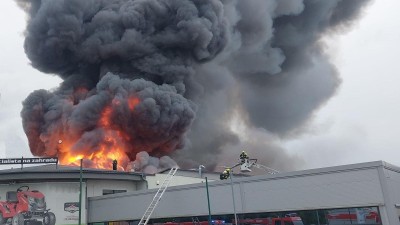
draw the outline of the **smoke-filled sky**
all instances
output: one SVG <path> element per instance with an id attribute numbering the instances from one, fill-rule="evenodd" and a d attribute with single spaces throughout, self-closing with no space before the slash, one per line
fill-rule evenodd
<path id="1" fill-rule="evenodd" d="M 113 32 L 83 33 L 77 46 L 69 49 L 78 49 L 79 53 L 71 52 L 60 57 L 58 50 L 41 44 L 42 33 L 64 32 L 61 19 L 50 15 L 75 9 L 62 10 L 53 5 L 46 8 L 49 14 L 39 15 L 28 28 L 25 54 L 24 46 L 27 15 L 12 1 L 2 1 L 0 6 L 5 11 L 1 14 L 0 93 L 0 154 L 5 157 L 31 156 L 27 138 L 23 131 L 20 114 L 24 100 L 25 130 L 36 117 L 31 112 L 38 98 L 49 100 L 52 106 L 63 105 L 68 121 L 67 135 L 79 135 L 76 146 L 90 142 L 95 145 L 97 139 L 91 136 L 104 132 L 104 125 L 98 129 L 87 123 L 93 116 L 81 112 L 95 104 L 104 105 L 132 92 L 141 100 L 134 113 L 139 116 L 139 126 L 127 126 L 124 130 L 130 134 L 141 133 L 141 139 L 126 143 L 157 152 L 156 156 L 169 153 L 181 166 L 190 167 L 200 163 L 211 166 L 231 164 L 244 148 L 261 163 L 282 170 L 289 170 L 377 160 L 383 160 L 400 165 L 396 150 L 400 145 L 396 124 L 400 122 L 397 115 L 400 110 L 396 75 L 399 70 L 396 56 L 400 49 L 394 41 L 400 38 L 399 23 L 396 19 L 396 1 L 380 0 L 371 3 L 360 11 L 357 3 L 337 5 L 332 3 L 302 5 L 300 1 L 283 1 L 278 5 L 270 1 L 224 1 L 223 10 L 216 5 L 198 4 L 200 13 L 210 20 L 205 21 L 193 18 L 189 4 L 181 17 L 191 22 L 182 25 L 179 33 L 172 26 L 162 33 L 152 31 L 163 25 L 157 17 L 150 19 L 153 28 L 142 32 L 149 36 L 143 37 L 134 32 L 123 32 L 114 26 Z M 86 100 L 78 107 L 65 108 L 64 97 L 70 86 L 85 83 L 89 91 L 101 77 L 100 82 L 88 97 L 76 96 Z M 46 148 L 55 149 L 47 141 L 60 130 L 54 128 L 56 123 L 45 122 L 40 144 L 33 136 L 30 141 L 35 144 L 34 154 L 41 155 Z M 160 115 L 165 115 L 161 129 L 150 130 L 145 127 L 153 117 L 140 117 L 141 113 L 151 113 L 153 104 L 161 106 Z M 85 30 L 97 30 L 96 26 L 108 20 L 118 21 L 114 14 L 102 13 Z M 108 45 L 96 51 L 98 40 L 112 39 L 113 34 L 120 36 L 124 33 L 126 41 Z M 141 81 L 115 87 L 122 83 L 121 79 L 107 72 L 117 74 L 124 79 L 144 78 L 152 83 Z M 128 17 L 124 20 L 124 26 L 140 30 L 143 24 Z M 114 87 L 111 97 L 100 94 Z M 41 26 L 50 19 L 51 23 L 56 29 Z M 160 17 L 167 13 L 156 6 Z M 124 58 L 123 62 L 116 62 L 115 57 Z M 196 38 L 185 33 L 199 33 Z M 29 94 L 38 89 L 47 90 L 33 94 Z M 55 120 L 53 115 L 47 115 L 46 119 Z M 173 116 L 169 112 L 171 107 L 175 107 Z M 67 27 L 75 31 L 71 22 Z M 128 42 L 133 39 L 137 40 L 134 45 Z M 71 43 L 60 42 L 62 47 Z M 329 20 L 324 17 L 333 12 Z M 26 101 L 28 94 L 33 101 Z M 178 4 L 184 1 L 170 1 Z M 182 148 L 176 152 L 170 149 Z M 87 77 L 82 80 L 80 73 Z M 171 126 L 175 132 L 169 132 Z M 121 107 L 119 113 L 126 109 Z M 156 86 L 166 84 L 161 88 Z"/>

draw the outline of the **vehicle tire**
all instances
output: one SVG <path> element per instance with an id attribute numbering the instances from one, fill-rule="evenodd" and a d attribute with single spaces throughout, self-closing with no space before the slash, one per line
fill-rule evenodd
<path id="1" fill-rule="evenodd" d="M 20 213 L 16 214 L 12 219 L 12 225 L 24 225 L 24 216 Z"/>
<path id="2" fill-rule="evenodd" d="M 51 212 L 48 212 L 44 215 L 43 220 L 43 225 L 55 225 L 56 221 L 56 219 L 55 214 Z"/>

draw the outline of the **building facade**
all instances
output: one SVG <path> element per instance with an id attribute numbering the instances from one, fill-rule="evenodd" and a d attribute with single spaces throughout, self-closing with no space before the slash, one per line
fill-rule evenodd
<path id="1" fill-rule="evenodd" d="M 365 163 L 268 175 L 234 178 L 232 187 L 230 181 L 217 181 L 209 183 L 209 194 L 212 218 L 223 220 L 227 223 L 234 223 L 233 217 L 236 211 L 238 219 L 273 218 L 280 218 L 295 215 L 301 218 L 303 224 L 382 224 L 386 225 L 399 224 L 399 213 L 397 208 L 400 204 L 400 169 L 383 161 Z M 106 196 L 90 197 L 88 203 L 88 222 L 93 224 L 108 222 L 125 224 L 136 223 L 142 216 L 157 190 L 151 189 Z M 189 221 L 195 219 L 206 220 L 208 213 L 206 187 L 204 183 L 169 187 L 163 196 L 152 216 L 150 223 L 157 224 L 172 221 Z M 116 211 L 113 206 L 119 206 Z"/>
<path id="2" fill-rule="evenodd" d="M 219 223 L 249 225 L 316 225 L 363 224 L 386 225 L 399 224 L 400 192 L 400 168 L 381 161 L 373 162 L 276 174 L 257 176 L 234 176 L 232 180 L 219 181 L 219 173 L 199 173 L 195 171 L 178 170 L 169 187 L 166 191 L 153 214 L 149 225 L 203 225 L 208 218 L 208 198 L 211 211 L 211 217 Z M 37 224 L 46 225 L 78 225 L 80 174 L 79 168 L 50 165 L 44 166 L 5 170 L 0 171 L 0 224 L 27 225 Z M 147 175 L 139 173 L 83 169 L 81 224 L 102 225 L 130 225 L 137 224 L 154 196 L 167 171 L 156 175 Z M 42 207 L 43 214 L 33 213 L 35 208 Z M 209 199 L 207 195 L 205 176 L 209 180 L 208 184 Z M 25 204 L 26 208 L 20 207 Z"/>
<path id="3" fill-rule="evenodd" d="M 53 165 L 47 165 L 35 167 L 27 167 L 15 169 L 0 170 L 0 224 L 27 225 L 37 224 L 48 225 L 75 225 L 79 223 L 79 208 L 80 172 L 79 168 Z M 147 183 L 144 178 L 144 175 L 139 173 L 130 173 L 115 171 L 109 171 L 88 169 L 84 169 L 82 179 L 82 199 L 81 203 L 82 207 L 81 220 L 82 224 L 87 224 L 87 198 L 95 196 L 119 193 L 124 192 L 131 192 L 143 189 L 147 189 Z"/>

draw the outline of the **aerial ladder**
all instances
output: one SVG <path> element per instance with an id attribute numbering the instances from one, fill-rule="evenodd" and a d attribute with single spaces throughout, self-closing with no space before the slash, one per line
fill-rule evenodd
<path id="1" fill-rule="evenodd" d="M 244 159 L 242 163 L 240 164 L 240 168 L 241 172 L 249 172 L 253 171 L 250 169 L 253 167 L 264 170 L 265 171 L 270 174 L 274 174 L 279 173 L 279 171 L 261 164 L 259 164 L 257 163 L 257 159 Z"/>
<path id="2" fill-rule="evenodd" d="M 251 168 L 254 167 L 263 170 L 269 174 L 274 174 L 279 173 L 279 171 L 269 167 L 257 163 L 257 159 L 250 159 L 246 152 L 242 151 L 239 158 L 239 162 L 233 166 L 227 168 L 220 174 L 220 178 L 221 180 L 228 179 L 230 175 L 233 168 L 240 166 L 240 171 L 243 172 L 252 172 Z"/>
<path id="3" fill-rule="evenodd" d="M 164 193 L 169 185 L 171 180 L 176 173 L 178 169 L 179 168 L 171 168 L 171 169 L 162 183 L 160 187 L 153 198 L 153 199 L 150 204 L 146 210 L 139 223 L 137 224 L 140 225 L 147 225 L 148 222 L 152 214 L 162 197 Z"/>

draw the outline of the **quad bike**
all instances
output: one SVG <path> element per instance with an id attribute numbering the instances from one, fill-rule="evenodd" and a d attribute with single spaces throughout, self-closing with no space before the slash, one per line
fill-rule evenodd
<path id="1" fill-rule="evenodd" d="M 0 225 L 8 224 L 15 225 L 23 225 L 35 222 L 40 222 L 44 225 L 55 225 L 56 219 L 55 214 L 46 209 L 46 205 L 45 198 L 44 194 L 36 190 L 32 190 L 30 191 L 28 186 L 21 186 L 15 191 L 8 191 L 6 197 L 6 201 L 0 201 Z"/>

